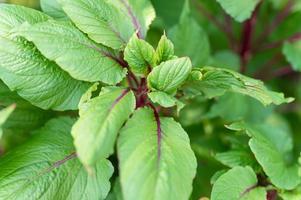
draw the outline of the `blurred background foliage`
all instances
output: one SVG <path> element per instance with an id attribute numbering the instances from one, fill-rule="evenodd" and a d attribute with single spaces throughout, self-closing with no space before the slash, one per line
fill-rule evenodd
<path id="1" fill-rule="evenodd" d="M 278 130 L 285 130 L 288 137 L 293 137 L 294 148 L 291 160 L 296 158 L 300 155 L 301 147 L 301 100 L 300 73 L 292 70 L 289 63 L 281 53 L 281 45 L 274 48 L 268 48 L 268 44 L 283 40 L 301 31 L 301 3 L 297 4 L 294 11 L 286 14 L 285 20 L 269 33 L 264 33 L 270 30 L 265 28 L 273 22 L 284 8 L 289 0 L 267 0 L 262 3 L 255 28 L 255 38 L 259 38 L 264 35 L 263 39 L 253 41 L 253 54 L 247 65 L 247 69 L 245 73 L 249 76 L 263 80 L 271 89 L 284 92 L 287 96 L 291 96 L 296 99 L 293 103 L 285 105 L 264 107 L 257 101 L 246 96 L 230 94 L 208 101 L 201 97 L 191 100 L 190 104 L 182 110 L 178 119 L 190 135 L 192 146 L 198 159 L 198 169 L 197 176 L 194 182 L 194 190 L 191 199 L 197 199 L 201 197 L 210 195 L 211 187 L 210 181 L 215 173 L 229 167 L 215 159 L 216 153 L 223 152 L 234 149 L 242 149 L 251 155 L 248 145 L 248 137 L 243 135 L 238 136 L 226 129 L 224 125 L 242 119 L 250 123 L 259 124 L 265 123 L 274 128 L 269 131 Z M 201 29 L 205 33 L 198 36 L 192 36 L 207 46 L 202 49 L 208 53 L 207 61 L 196 61 L 200 64 L 209 64 L 213 66 L 229 68 L 238 72 L 241 60 L 235 45 L 239 44 L 238 40 L 242 39 L 243 24 L 234 21 L 224 12 L 219 4 L 213 0 L 191 0 L 191 7 L 192 15 Z M 183 9 L 184 0 L 152 0 L 157 16 L 148 34 L 147 40 L 153 44 L 157 43 L 164 31 L 169 35 L 178 23 Z M 16 140 L 16 134 L 9 134 L 9 130 L 15 126 L 8 124 L 9 128 L 2 143 L 2 147 L 7 149 L 27 139 L 20 134 Z M 228 37 L 229 30 L 221 31 L 212 21 L 212 16 L 217 20 L 230 24 L 233 30 L 232 40 L 237 42 L 232 44 Z M 39 9 L 39 0 L 0 0 L 2 2 L 18 4 Z M 43 113 L 37 108 L 35 116 L 40 116 L 32 126 L 35 127 L 44 122 Z M 190 44 L 189 37 L 182 39 L 185 45 Z M 20 112 L 27 112 L 28 107 L 24 107 Z M 18 112 L 11 117 L 18 117 Z M 282 66 L 290 66 L 285 68 Z"/>

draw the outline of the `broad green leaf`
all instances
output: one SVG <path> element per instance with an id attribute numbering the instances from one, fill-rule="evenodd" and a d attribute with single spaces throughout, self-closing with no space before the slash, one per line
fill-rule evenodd
<path id="1" fill-rule="evenodd" d="M 152 102 L 157 103 L 161 106 L 167 108 L 175 106 L 177 106 L 178 113 L 185 105 L 185 104 L 179 100 L 172 96 L 164 92 L 156 91 L 154 92 L 148 93 L 148 96 Z"/>
<path id="2" fill-rule="evenodd" d="M 34 24 L 40 22 L 46 21 L 51 18 L 41 12 L 38 11 L 30 8 L 28 8 L 21 6 L 5 4 L 0 4 L 0 36 L 6 37 L 10 36 L 10 35 L 13 30 L 21 25 L 25 22 L 29 23 L 30 24 Z"/>
<path id="3" fill-rule="evenodd" d="M 18 31 L 20 35 L 33 42 L 42 53 L 45 56 L 49 59 L 55 61 L 61 68 L 69 73 L 75 79 L 92 82 L 101 81 L 108 84 L 115 84 L 121 81 L 126 76 L 126 69 L 123 69 L 113 51 L 103 46 L 96 44 L 88 38 L 69 22 L 48 21 L 43 23 L 39 23 L 31 26 L 24 26 Z"/>
<path id="4" fill-rule="evenodd" d="M 230 129 L 240 131 L 245 131 L 251 138 L 249 142 L 249 146 L 254 154 L 256 159 L 262 167 L 264 171 L 270 179 L 273 184 L 279 188 L 283 189 L 290 190 L 294 189 L 297 185 L 301 183 L 301 179 L 298 175 L 298 164 L 289 164 L 286 160 L 286 154 L 289 150 L 292 151 L 292 140 L 288 144 L 286 135 L 281 129 L 277 132 L 276 126 L 259 125 L 254 127 L 242 122 L 238 122 L 229 126 Z"/>
<path id="5" fill-rule="evenodd" d="M 278 105 L 284 103 L 288 103 L 294 100 L 291 98 L 284 98 L 284 95 L 281 93 L 274 92 L 267 89 L 264 85 L 262 81 L 250 78 L 241 74 L 228 69 L 209 67 L 205 67 L 198 69 L 203 75 L 200 79 L 196 79 L 191 81 L 184 86 L 186 95 L 191 96 L 203 94 L 207 98 L 211 98 L 223 95 L 228 91 L 242 94 L 247 95 L 258 100 L 264 105 L 274 104 Z"/>
<path id="6" fill-rule="evenodd" d="M 106 1 L 102 0 L 59 0 L 64 10 L 79 29 L 88 34 L 91 39 L 106 46 L 110 47 L 114 49 L 123 49 L 125 45 L 131 36 L 135 31 L 131 23 L 131 20 L 127 14 L 118 10 L 118 9 Z"/>
<path id="7" fill-rule="evenodd" d="M 172 59 L 174 56 L 174 46 L 172 42 L 167 38 L 165 34 L 161 36 L 161 38 L 156 49 L 156 62 L 159 63 Z"/>
<path id="8" fill-rule="evenodd" d="M 4 109 L 0 110 L 0 139 L 1 139 L 3 132 L 2 127 L 3 125 L 14 110 L 15 110 L 16 106 L 15 104 L 12 105 Z"/>
<path id="9" fill-rule="evenodd" d="M 225 152 L 221 153 L 217 153 L 215 156 L 215 160 L 216 159 L 223 164 L 227 166 L 232 168 L 238 166 L 250 166 L 258 168 L 257 165 L 258 165 L 255 160 L 254 162 L 254 157 L 252 153 L 245 150 L 232 150 Z"/>
<path id="10" fill-rule="evenodd" d="M 92 199 L 105 199 L 110 189 L 110 184 L 109 180 L 113 172 L 113 168 L 111 164 L 108 160 L 103 159 L 98 162 L 94 169 L 94 175 L 89 176 L 84 168 L 76 157 L 72 143 L 72 138 L 70 134 L 70 130 L 74 120 L 67 118 L 58 118 L 50 121 L 41 129 L 37 131 L 32 139 L 23 145 L 10 152 L 0 159 L 0 196 L 4 199 L 26 199 L 30 200 L 43 199 L 73 200 Z"/>
<path id="11" fill-rule="evenodd" d="M 293 69 L 297 71 L 301 71 L 301 56 L 300 58 L 301 52 L 301 41 L 293 43 L 286 42 L 283 47 L 282 51 L 286 58 L 288 62 L 292 65 Z"/>
<path id="12" fill-rule="evenodd" d="M 273 106 L 265 106 L 255 99 L 245 95 L 237 93 L 230 92 L 226 92 L 223 96 L 218 97 L 214 103 L 210 108 L 209 112 L 206 113 L 205 118 L 211 118 L 220 117 L 227 122 L 232 122 L 242 120 L 249 122 L 255 123 L 259 123 L 266 119 L 269 115 L 273 112 L 274 108 Z"/>
<path id="13" fill-rule="evenodd" d="M 133 27 L 139 38 L 145 38 L 150 25 L 155 18 L 155 11 L 152 5 L 150 0 L 138 0 L 140 1 L 134 0 L 115 0 L 113 1 L 109 1 L 107 2 L 111 4 L 118 8 L 120 13 L 121 12 L 126 13 L 127 17 L 128 19 L 123 20 L 128 20 L 129 19 L 131 22 L 131 26 L 127 26 L 129 28 Z"/>
<path id="14" fill-rule="evenodd" d="M 13 132 L 15 134 L 24 133 L 22 132 L 27 132 L 27 133 L 41 126 L 48 118 L 52 116 L 52 115 L 49 111 L 45 111 L 31 105 L 31 104 L 24 100 L 20 97 L 15 92 L 11 92 L 8 88 L 4 83 L 0 82 L 0 108 L 4 106 L 4 107 L 8 106 L 12 104 L 16 104 L 16 108 L 9 118 L 6 122 L 3 128 L 4 132 L 9 131 Z"/>
<path id="15" fill-rule="evenodd" d="M 135 34 L 130 40 L 125 49 L 124 56 L 125 59 L 128 63 L 130 68 L 134 73 L 142 75 L 146 75 L 155 65 L 155 51 L 153 47 L 145 41 L 141 39 L 139 39 Z"/>
<path id="16" fill-rule="evenodd" d="M 240 60 L 239 55 L 229 50 L 222 50 L 224 51 L 219 51 L 215 53 L 212 57 L 210 61 L 210 66 L 216 67 L 220 67 L 229 69 L 235 71 L 239 71 L 240 65 Z"/>
<path id="17" fill-rule="evenodd" d="M 186 57 L 182 57 L 184 58 L 178 58 L 164 62 L 162 62 L 159 66 L 155 67 L 149 75 L 147 80 L 150 88 L 155 91 L 163 91 L 167 93 L 172 93 L 178 89 L 178 87 L 182 85 L 188 77 L 190 72 L 191 72 L 192 66 L 190 59 Z"/>
<path id="18" fill-rule="evenodd" d="M 255 172 L 248 166 L 244 167 L 238 166 L 231 169 L 227 172 L 220 176 L 214 184 L 211 195 L 211 200 L 223 200 L 227 199 L 236 200 L 254 200 L 253 196 L 257 200 L 266 200 L 266 192 L 261 188 L 256 187 L 257 183 L 257 178 Z"/>
<path id="19" fill-rule="evenodd" d="M 89 86 L 89 84 L 75 80 L 62 70 L 54 63 L 44 58 L 32 44 L 20 39 L 15 41 L 4 38 L 0 36 L 0 78 L 12 91 L 16 91 L 20 96 L 34 105 L 44 109 L 65 110 L 76 109 L 81 96 Z"/>
<path id="20" fill-rule="evenodd" d="M 98 160 L 105 158 L 112 154 L 116 138 L 119 131 L 135 108 L 135 98 L 133 92 L 126 89 L 118 88 L 114 88 L 106 92 L 104 87 L 103 90 L 99 96 L 92 99 L 80 107 L 80 117 L 73 127 L 72 132 L 76 149 L 80 160 L 87 167 L 93 166 Z"/>
<path id="21" fill-rule="evenodd" d="M 175 47 L 175 54 L 179 56 L 189 56 L 192 61 L 193 65 L 198 66 L 207 64 L 209 58 L 210 52 L 210 47 L 208 38 L 206 34 L 202 28 L 191 15 L 188 3 L 188 1 L 186 0 L 181 17 L 180 22 L 175 26 L 169 30 L 167 35 L 169 36 Z"/>
<path id="22" fill-rule="evenodd" d="M 188 199 L 192 189 L 192 181 L 195 175 L 197 162 L 193 152 L 190 147 L 188 135 L 186 133 L 177 122 L 170 118 L 160 118 L 155 115 L 153 111 L 147 108 L 143 108 L 136 111 L 132 117 L 121 131 L 117 146 L 120 171 L 120 179 L 124 200 L 140 199 L 147 200 L 163 200 Z"/>
<path id="23" fill-rule="evenodd" d="M 255 9 L 256 5 L 261 1 L 259 0 L 245 0 L 241 1 L 233 0 L 217 0 L 225 11 L 238 22 L 242 22 L 250 18 L 252 14 L 252 13 Z"/>
<path id="24" fill-rule="evenodd" d="M 58 2 L 58 0 L 40 0 L 40 5 L 44 13 L 48 14 L 48 15 L 58 19 L 63 19 L 67 18 L 67 17 L 63 10 L 61 6 Z"/>

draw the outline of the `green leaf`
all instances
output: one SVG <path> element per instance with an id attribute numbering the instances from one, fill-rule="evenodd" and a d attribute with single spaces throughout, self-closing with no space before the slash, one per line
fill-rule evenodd
<path id="1" fill-rule="evenodd" d="M 72 130 L 75 145 L 79 158 L 86 167 L 92 166 L 99 160 L 107 157 L 112 154 L 116 138 L 119 131 L 135 108 L 135 98 L 133 92 L 126 89 L 118 88 L 109 89 L 103 88 L 101 93 L 99 96 L 92 99 L 80 107 L 80 117 L 73 127 Z"/>
<path id="2" fill-rule="evenodd" d="M 11 131 L 14 135 L 17 134 L 27 133 L 39 127 L 47 121 L 49 117 L 53 116 L 52 115 L 49 111 L 45 111 L 31 105 L 31 104 L 24 100 L 20 97 L 15 92 L 11 92 L 5 84 L 0 81 L 0 108 L 8 106 L 12 104 L 16 104 L 16 108 L 12 114 L 10 116 L 3 127 L 4 133 Z"/>
<path id="3" fill-rule="evenodd" d="M 125 49 L 124 56 L 125 60 L 127 61 L 132 72 L 133 72 L 140 75 L 146 75 L 151 69 L 151 68 L 155 66 L 155 51 L 153 47 L 145 41 L 140 39 L 135 35 L 133 35 L 126 47 Z"/>
<path id="4" fill-rule="evenodd" d="M 48 14 L 48 15 L 58 19 L 66 19 L 67 17 L 63 10 L 61 6 L 58 2 L 57 0 L 40 0 L 40 5 L 44 13 Z"/>
<path id="5" fill-rule="evenodd" d="M 168 35 L 173 43 L 174 43 L 176 55 L 181 56 L 189 56 L 192 61 L 193 65 L 198 66 L 207 64 L 209 58 L 210 52 L 210 47 L 208 38 L 206 34 L 203 29 L 199 25 L 194 18 L 192 18 L 187 0 L 186 1 L 182 13 L 181 18 L 179 23 L 168 31 Z"/>
<path id="6" fill-rule="evenodd" d="M 155 18 L 156 15 L 153 7 L 150 0 L 138 0 L 140 1 L 134 0 L 116 0 L 114 1 L 107 1 L 111 4 L 118 8 L 120 13 L 121 12 L 126 13 L 127 17 L 131 22 L 131 26 L 128 26 L 128 30 L 132 26 L 136 33 L 137 31 L 137 36 L 140 38 L 145 38 L 150 25 Z M 128 19 L 124 19 L 122 20 L 126 20 Z"/>
<path id="7" fill-rule="evenodd" d="M 286 161 L 285 157 L 288 151 L 292 152 L 292 141 L 287 141 L 289 137 L 287 135 L 283 130 L 279 130 L 275 129 L 275 126 L 269 125 L 259 125 L 255 127 L 242 122 L 238 122 L 229 126 L 230 129 L 240 131 L 245 131 L 251 138 L 249 141 L 249 145 L 251 149 L 254 154 L 256 159 L 262 167 L 264 171 L 270 179 L 273 184 L 279 188 L 289 190 L 294 189 L 297 185 L 301 183 L 301 179 L 298 175 L 298 164 L 290 164 Z"/>
<path id="8" fill-rule="evenodd" d="M 30 24 L 34 24 L 40 22 L 46 21 L 51 18 L 43 13 L 33 9 L 15 5 L 4 4 L 0 4 L 0 36 L 6 37 L 10 36 L 11 32 L 16 28 L 23 24 L 25 22 L 29 23 Z"/>
<path id="9" fill-rule="evenodd" d="M 32 139 L 28 142 L 7 154 L 0 159 L 0 196 L 4 199 L 64 199 L 68 200 L 95 199 L 105 199 L 110 189 L 110 184 L 109 180 L 113 172 L 113 168 L 110 162 L 104 159 L 100 160 L 95 167 L 93 176 L 89 176 L 81 164 L 76 157 L 72 143 L 72 139 L 70 134 L 70 130 L 74 120 L 67 118 L 58 118 L 50 121 L 41 129 L 37 131 Z"/>
<path id="10" fill-rule="evenodd" d="M 125 45 L 131 36 L 135 31 L 131 23 L 131 19 L 127 15 L 126 13 L 120 11 L 115 7 L 106 1 L 100 0 L 59 0 L 64 10 L 71 19 L 79 29 L 86 33 L 91 39 L 106 46 L 110 47 L 114 49 L 123 49 Z"/>
<path id="11" fill-rule="evenodd" d="M 263 188 L 256 187 L 257 183 L 257 179 L 256 175 L 252 169 L 248 166 L 244 167 L 238 166 L 231 169 L 227 172 L 220 176 L 214 184 L 211 195 L 211 200 L 226 200 L 224 199 L 239 200 L 266 200 L 266 193 Z M 255 196 L 257 198 L 251 198 Z"/>
<path id="12" fill-rule="evenodd" d="M 136 111 L 132 117 L 121 131 L 117 146 L 120 170 L 120 178 L 124 200 L 140 199 L 149 200 L 163 200 L 188 199 L 192 189 L 192 181 L 195 175 L 197 162 L 193 152 L 190 147 L 188 135 L 186 133 L 177 122 L 170 118 L 160 118 L 154 114 L 151 109 L 143 108 Z"/>
<path id="13" fill-rule="evenodd" d="M 155 67 L 149 75 L 147 80 L 150 88 L 155 91 L 163 91 L 167 93 L 173 93 L 176 89 L 177 91 L 178 87 L 182 85 L 188 77 L 190 72 L 191 72 L 192 66 L 190 59 L 186 57 L 182 57 L 184 58 L 179 58 L 167 61 L 160 64 L 159 66 Z"/>
<path id="14" fill-rule="evenodd" d="M 174 57 L 174 46 L 172 42 L 167 38 L 165 34 L 163 35 L 162 35 L 157 47 L 156 52 L 156 63 L 160 63 L 171 59 Z"/>
<path id="15" fill-rule="evenodd" d="M 15 110 L 16 106 L 15 104 L 12 105 L 4 109 L 0 110 L 0 139 L 1 139 L 3 132 L 2 127 L 3 125 L 11 114 L 13 114 L 11 113 Z"/>
<path id="16" fill-rule="evenodd" d="M 301 56 L 300 58 L 301 52 L 301 41 L 293 43 L 286 42 L 283 47 L 282 51 L 286 58 L 288 62 L 292 65 L 293 69 L 297 71 L 301 71 Z"/>
<path id="17" fill-rule="evenodd" d="M 24 26 L 19 30 L 19 34 L 35 44 L 45 57 L 51 60 L 54 60 L 61 68 L 69 73 L 75 79 L 92 82 L 101 81 L 108 84 L 115 84 L 121 81 L 126 76 L 126 69 L 123 69 L 113 51 L 103 46 L 96 44 L 88 38 L 69 22 L 48 21 L 43 23 L 39 23 L 32 26 Z"/>
<path id="18" fill-rule="evenodd" d="M 0 36 L 0 77 L 11 90 L 17 92 L 22 97 L 34 105 L 44 109 L 65 110 L 76 109 L 82 94 L 86 91 L 90 84 L 75 80 L 62 70 L 54 63 L 44 58 L 36 49 L 32 44 L 23 40 L 13 41 Z"/>
<path id="19" fill-rule="evenodd" d="M 217 153 L 215 156 L 215 160 L 216 159 L 223 164 L 227 166 L 232 168 L 238 166 L 248 166 L 257 167 L 258 164 L 254 161 L 254 157 L 252 153 L 245 150 L 232 150 L 225 152 L 221 153 Z"/>
<path id="20" fill-rule="evenodd" d="M 262 81 L 250 78 L 241 74 L 227 69 L 210 67 L 205 67 L 196 70 L 203 74 L 202 78 L 193 80 L 188 83 L 184 86 L 185 94 L 188 96 L 193 96 L 203 94 L 207 98 L 211 98 L 223 95 L 228 91 L 242 94 L 247 95 L 258 100 L 264 105 L 274 104 L 278 105 L 284 103 L 288 103 L 294 100 L 291 98 L 284 98 L 284 95 L 281 93 L 274 92 L 267 89 L 264 85 Z"/>
<path id="21" fill-rule="evenodd" d="M 250 18 L 252 14 L 252 13 L 255 9 L 256 5 L 261 1 L 259 0 L 245 0 L 241 1 L 233 0 L 217 0 L 225 11 L 238 22 L 242 22 Z"/>
<path id="22" fill-rule="evenodd" d="M 164 92 L 156 91 L 154 92 L 148 93 L 148 96 L 152 102 L 157 103 L 161 106 L 167 108 L 175 106 L 177 106 L 178 113 L 185 105 L 185 104 L 174 97 Z"/>

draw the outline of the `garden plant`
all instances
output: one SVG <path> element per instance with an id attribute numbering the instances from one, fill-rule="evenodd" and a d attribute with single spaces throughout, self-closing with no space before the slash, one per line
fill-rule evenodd
<path id="1" fill-rule="evenodd" d="M 301 1 L 294 0 L 127 0 L 40 0 L 40 9 L 0 2 L 0 200 L 167 200 L 279 200 L 301 200 L 301 103 L 300 73 L 301 69 Z"/>

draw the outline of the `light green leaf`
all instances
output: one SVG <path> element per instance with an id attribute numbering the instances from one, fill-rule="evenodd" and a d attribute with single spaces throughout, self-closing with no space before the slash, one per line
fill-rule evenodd
<path id="1" fill-rule="evenodd" d="M 40 5 L 44 13 L 48 14 L 48 15 L 58 19 L 63 19 L 67 18 L 67 17 L 63 10 L 61 6 L 58 2 L 58 0 L 40 0 Z"/>
<path id="2" fill-rule="evenodd" d="M 191 72 L 192 66 L 190 59 L 186 57 L 182 57 L 184 58 L 179 58 L 167 61 L 160 64 L 159 66 L 155 67 L 149 75 L 147 80 L 148 82 L 149 87 L 155 91 L 163 91 L 167 93 L 173 93 L 176 89 L 177 91 L 178 87 L 182 85 L 188 77 L 190 72 Z"/>
<path id="3" fill-rule="evenodd" d="M 125 59 L 128 63 L 131 70 L 135 73 L 141 75 L 146 75 L 151 69 L 151 68 L 155 66 L 155 51 L 153 47 L 145 41 L 140 39 L 135 35 L 133 35 L 126 47 L 125 49 L 124 56 Z"/>
<path id="4" fill-rule="evenodd" d="M 67 118 L 58 118 L 50 121 L 41 129 L 36 132 L 34 137 L 28 142 L 7 154 L 0 159 L 0 196 L 4 199 L 26 199 L 30 200 L 43 199 L 73 200 L 92 199 L 105 199 L 110 189 L 110 184 L 109 180 L 113 172 L 113 168 L 110 162 L 104 159 L 100 160 L 95 167 L 93 176 L 89 176 L 81 164 L 76 157 L 72 143 L 72 139 L 70 134 L 70 130 L 74 120 Z"/>
<path id="5" fill-rule="evenodd" d="M 256 200 L 266 200 L 266 192 L 262 189 L 256 187 L 257 183 L 257 179 L 256 175 L 252 169 L 253 168 L 247 167 L 249 166 L 243 167 L 238 166 L 231 169 L 227 172 L 220 176 L 214 184 L 211 195 L 211 200 L 223 200 L 227 199 L 236 200 L 255 200 L 250 197 L 257 197 Z"/>
<path id="6" fill-rule="evenodd" d="M 114 88 L 106 92 L 102 88 L 102 92 L 99 96 L 92 99 L 86 103 L 80 109 L 80 117 L 73 127 L 72 130 L 75 145 L 79 158 L 86 167 L 92 166 L 99 160 L 108 157 L 111 153 L 112 155 L 115 142 L 118 132 L 135 108 L 135 98 L 133 92 L 126 89 L 118 88 Z"/>
<path id="7" fill-rule="evenodd" d="M 186 0 L 186 2 L 183 9 L 181 18 L 179 24 L 178 24 L 168 31 L 168 35 L 173 43 L 174 43 L 176 55 L 181 56 L 189 56 L 192 61 L 193 65 L 198 66 L 207 64 L 209 58 L 210 52 L 210 48 L 209 41 L 207 35 L 194 18 L 191 16 L 188 1 Z"/>
<path id="8" fill-rule="evenodd" d="M 233 0 L 217 0 L 225 11 L 238 22 L 242 22 L 251 17 L 252 13 L 255 9 L 256 5 L 261 1 L 259 0 L 245 0 L 241 1 Z"/>
<path id="9" fill-rule="evenodd" d="M 131 22 L 131 26 L 127 26 L 129 28 L 133 27 L 139 38 L 145 38 L 150 25 L 155 18 L 156 15 L 153 7 L 150 0 L 138 0 L 140 1 L 134 0 L 116 0 L 114 1 L 109 1 L 107 2 L 111 4 L 118 8 L 120 13 L 121 12 L 126 13 L 127 17 L 128 19 L 123 20 L 128 20 L 129 19 Z"/>
<path id="10" fill-rule="evenodd" d="M 301 41 L 293 43 L 286 42 L 283 47 L 282 51 L 286 58 L 288 62 L 292 65 L 293 69 L 297 71 L 301 71 L 301 56 L 300 58 L 301 52 Z"/>
<path id="11" fill-rule="evenodd" d="M 3 128 L 4 133 L 8 132 L 12 132 L 13 135 L 18 134 L 27 133 L 39 127 L 43 124 L 48 120 L 48 118 L 52 116 L 49 111 L 45 111 L 33 106 L 29 103 L 18 96 L 16 92 L 11 92 L 5 84 L 0 81 L 0 108 L 8 106 L 12 104 L 16 104 L 16 108 L 4 125 Z"/>
<path id="12" fill-rule="evenodd" d="M 91 82 L 101 81 L 108 84 L 115 84 L 121 81 L 126 76 L 126 69 L 123 69 L 113 51 L 103 46 L 96 44 L 88 38 L 69 22 L 48 21 L 43 23 L 39 23 L 32 26 L 24 26 L 19 30 L 19 34 L 35 44 L 45 57 L 51 60 L 53 60 L 63 69 L 76 79 Z"/>
<path id="13" fill-rule="evenodd" d="M 295 190 L 291 191 L 282 191 L 279 193 L 278 193 L 280 197 L 284 200 L 300 200 L 301 198 L 301 185 L 299 185 Z"/>
<path id="14" fill-rule="evenodd" d="M 238 166 L 253 166 L 258 168 L 257 165 L 258 165 L 255 160 L 254 162 L 254 157 L 252 153 L 245 150 L 232 150 L 225 152 L 221 153 L 217 153 L 215 156 L 215 160 L 216 159 L 223 164 L 227 166 L 232 168 Z"/>
<path id="15" fill-rule="evenodd" d="M 148 96 L 152 102 L 157 103 L 163 107 L 167 108 L 175 106 L 177 106 L 177 111 L 179 112 L 185 105 L 185 104 L 174 97 L 164 92 L 156 91 L 154 92 L 148 93 Z"/>
<path id="16" fill-rule="evenodd" d="M 273 184 L 279 188 L 289 190 L 294 189 L 297 185 L 301 183 L 301 179 L 298 175 L 298 164 L 288 164 L 286 160 L 287 153 L 291 153 L 292 150 L 292 141 L 290 141 L 291 144 L 287 144 L 287 140 L 288 136 L 281 129 L 277 132 L 276 126 L 259 125 L 255 127 L 242 122 L 238 122 L 229 126 L 230 129 L 240 131 L 245 131 L 251 138 L 249 142 L 249 146 L 254 154 L 256 159 L 262 167 L 264 171 L 270 179 Z M 285 147 L 289 145 L 291 147 Z"/>
<path id="17" fill-rule="evenodd" d="M 89 84 L 71 78 L 67 73 L 62 70 L 54 63 L 44 58 L 36 49 L 32 44 L 22 40 L 14 41 L 0 37 L 0 77 L 11 90 L 17 92 L 22 97 L 34 105 L 44 109 L 65 110 L 76 109 L 82 94 L 86 91 L 89 86 Z"/>
<path id="18" fill-rule="evenodd" d="M 172 59 L 174 56 L 174 46 L 172 42 L 167 38 L 165 34 L 161 36 L 161 38 L 156 49 L 156 61 L 158 64 L 165 61 Z"/>
<path id="19" fill-rule="evenodd" d="M 16 28 L 23 24 L 25 22 L 29 23 L 30 24 L 34 24 L 40 22 L 46 21 L 51 18 L 43 13 L 33 9 L 15 5 L 4 4 L 0 4 L 0 36 L 7 37 L 9 37 L 12 31 Z"/>
<path id="20" fill-rule="evenodd" d="M 288 103 L 294 100 L 291 98 L 284 98 L 284 95 L 281 93 L 274 92 L 267 89 L 264 85 L 262 81 L 250 78 L 241 74 L 228 69 L 209 67 L 205 67 L 198 69 L 203 75 L 200 79 L 196 79 L 191 81 L 184 86 L 185 94 L 188 96 L 193 96 L 203 94 L 207 98 L 211 98 L 223 95 L 228 91 L 242 94 L 247 95 L 256 99 L 264 105 L 274 104 L 278 105 L 284 103 Z"/>
<path id="21" fill-rule="evenodd" d="M 0 110 L 0 139 L 1 139 L 3 132 L 2 127 L 3 125 L 14 110 L 15 110 L 16 106 L 15 104 L 12 105 L 4 109 Z"/>
<path id="22" fill-rule="evenodd" d="M 79 29 L 88 34 L 91 39 L 106 46 L 110 47 L 114 49 L 123 49 L 125 45 L 131 36 L 135 31 L 130 18 L 126 13 L 122 12 L 115 7 L 107 1 L 101 0 L 59 0 L 64 10 Z"/>
<path id="23" fill-rule="evenodd" d="M 179 124 L 170 118 L 157 118 L 151 109 L 143 108 L 136 111 L 132 117 L 121 131 L 117 146 L 120 170 L 120 179 L 124 200 L 140 199 L 147 200 L 163 200 L 188 199 L 192 190 L 192 181 L 196 172 L 196 159 L 190 146 L 188 136 Z"/>

